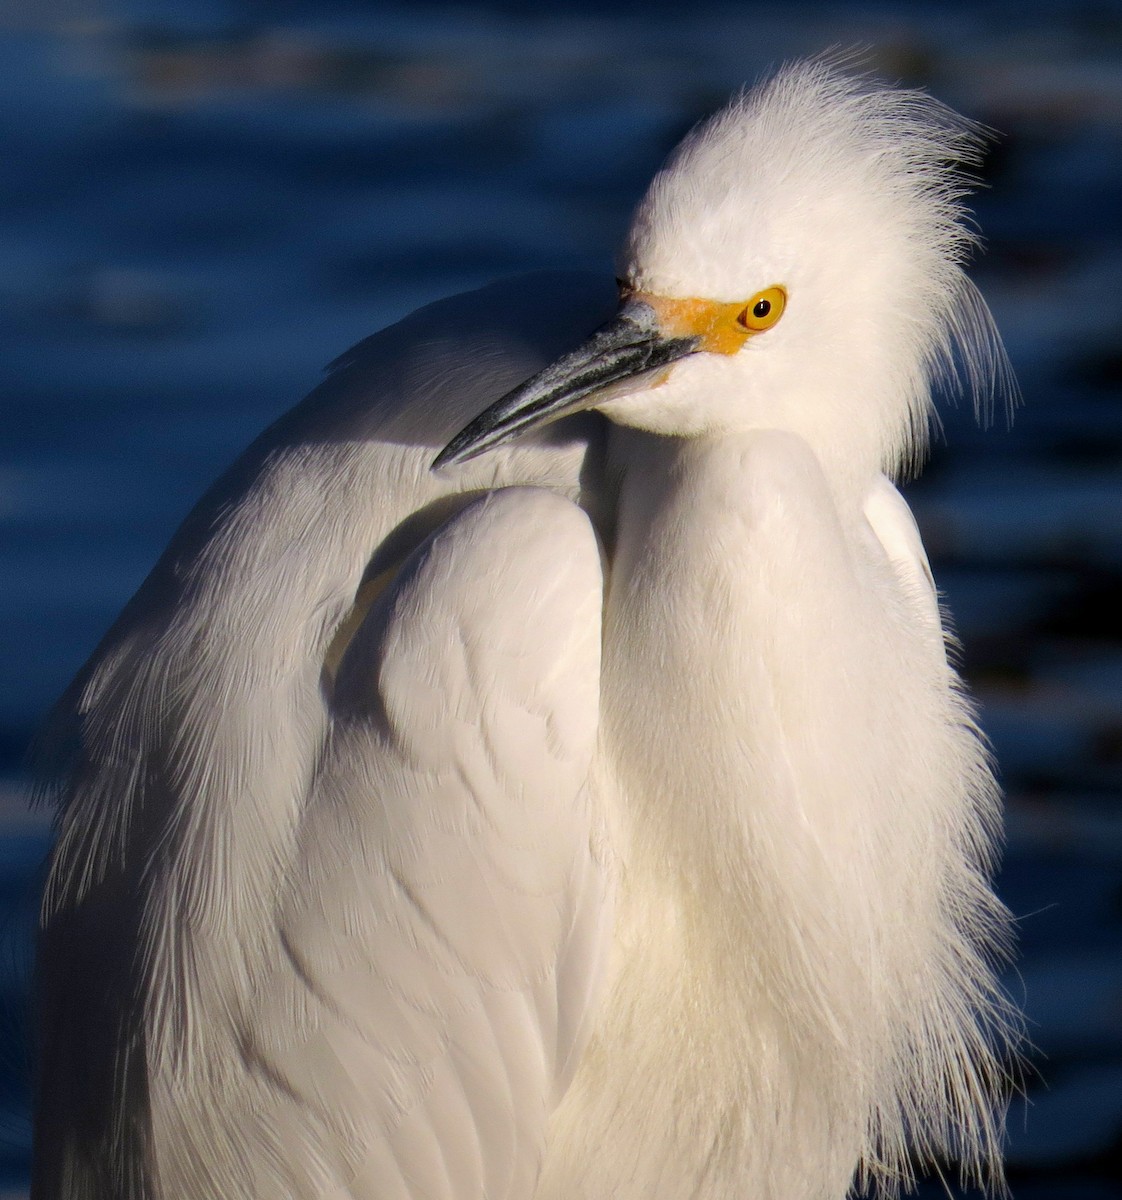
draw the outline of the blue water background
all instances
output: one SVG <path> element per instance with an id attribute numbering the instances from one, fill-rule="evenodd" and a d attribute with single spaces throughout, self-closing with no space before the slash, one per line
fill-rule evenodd
<path id="1" fill-rule="evenodd" d="M 1025 397 L 1011 432 L 1002 415 L 984 431 L 969 412 L 944 408 L 945 434 L 923 479 L 908 490 L 963 643 L 963 659 L 1009 789 L 1009 847 L 1000 887 L 1020 919 L 1021 959 L 1009 987 L 1026 1002 L 1033 1046 L 1026 1102 L 1014 1101 L 1009 1158 L 1016 1197 L 1122 1197 L 1122 190 L 1122 9 L 1118 4 L 884 5 L 701 3 L 411 5 L 60 0 L 0 7 L 0 912 L 9 948 L 0 968 L 0 1186 L 23 1187 L 28 1143 L 22 1043 L 27 938 L 47 824 L 22 801 L 24 750 L 42 715 L 144 575 L 194 498 L 255 432 L 311 388 L 323 364 L 363 336 L 429 300 L 525 269 L 571 265 L 607 271 L 631 207 L 663 153 L 694 120 L 764 69 L 794 55 L 859 44 L 882 74 L 925 88 L 1000 132 L 976 207 L 989 249 L 974 271 L 1004 333 Z"/>

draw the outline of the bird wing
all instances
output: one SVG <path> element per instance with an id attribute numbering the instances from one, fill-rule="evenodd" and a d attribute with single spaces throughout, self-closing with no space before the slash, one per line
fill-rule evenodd
<path id="1" fill-rule="evenodd" d="M 597 539 L 580 508 L 545 490 L 512 487 L 477 501 L 423 544 L 373 605 L 342 658 L 334 684 L 332 729 L 298 836 L 297 862 L 279 913 L 281 953 L 244 1027 L 255 1076 L 269 1081 L 270 1126 L 290 1130 L 277 1140 L 279 1157 L 329 1163 L 314 1195 L 392 1198 L 523 1197 L 531 1194 L 544 1151 L 547 1121 L 586 1040 L 602 970 L 610 895 L 587 787 L 598 722 L 602 569 Z"/>
<path id="2" fill-rule="evenodd" d="M 603 420 L 583 413 L 453 472 L 430 472 L 432 457 L 461 425 L 614 310 L 614 288 L 582 276 L 554 274 L 506 282 L 431 305 L 347 352 L 316 391 L 262 435 L 200 501 L 59 705 L 46 744 L 49 797 L 60 807 L 38 950 L 40 1055 L 36 1123 L 35 1194 L 98 1196 L 176 1195 L 329 1197 L 368 1194 L 345 1180 L 377 1169 L 354 1164 L 388 1154 L 380 1196 L 393 1197 L 393 1179 L 425 1160 L 401 1140 L 437 1126 L 455 1091 L 434 1077 L 469 1046 L 485 1057 L 483 1006 L 513 1056 L 515 1019 L 495 1006 L 532 993 L 543 1039 L 553 1010 L 558 1037 L 542 1077 L 563 1084 L 562 1050 L 576 1051 L 601 912 L 590 852 L 558 837 L 572 873 L 558 884 L 540 860 L 542 894 L 571 924 L 550 943 L 544 917 L 527 901 L 513 915 L 538 958 L 510 959 L 510 978 L 532 972 L 506 991 L 488 981 L 484 946 L 503 944 L 479 898 L 514 868 L 501 840 L 503 804 L 521 796 L 530 816 L 579 822 L 587 745 L 596 727 L 596 650 L 600 572 L 595 540 L 580 514 L 525 500 L 517 534 L 541 569 L 542 596 L 485 545 L 483 516 L 448 522 L 483 493 L 529 483 L 593 507 L 603 447 Z M 347 971 L 416 999 L 426 955 L 449 982 L 400 1054 L 371 1031 L 399 1011 L 372 998 L 359 1036 L 341 1001 L 362 993 Z M 466 855 L 481 882 L 460 909 L 399 888 L 431 862 L 443 881 L 472 874 L 450 856 Z M 333 1099 L 335 1061 L 385 1083 L 386 1095 L 351 1106 Z M 431 698 L 429 731 L 379 715 L 393 698 L 417 705 L 425 681 L 447 681 Z M 448 536 L 464 575 L 442 579 L 450 605 L 439 612 L 421 602 Z M 472 811 L 480 824 L 464 847 L 436 841 L 441 813 L 464 828 Z M 530 1171 L 535 1143 L 522 1112 L 512 1178 Z M 530 635 L 525 679 L 511 675 L 514 632 Z M 396 577 L 381 606 L 350 620 L 385 574 Z M 588 605 L 550 600 L 554 588 L 586 589 Z M 340 848 L 336 863 L 314 852 L 317 836 Z M 416 679 L 399 665 L 413 631 Z M 504 790 L 475 797 L 489 767 Z M 392 846 L 397 836 L 425 847 L 422 857 L 399 863 L 411 845 Z M 398 1193 L 442 1194 L 423 1182 L 398 1183 Z M 441 726 L 433 716 L 444 702 L 461 717 Z M 493 593 L 510 630 L 486 615 Z M 97 978 L 99 1002 L 76 1004 Z M 488 1132 L 487 1170 L 500 1161 Z M 482 1124 L 490 1110 L 483 1101 L 469 1110 Z M 592 686 L 587 706 L 566 702 Z M 442 662 L 471 648 L 471 663 Z M 446 755 L 439 771 L 424 755 Z"/>
<path id="3" fill-rule="evenodd" d="M 941 618 L 936 587 L 920 533 L 910 508 L 898 490 L 886 476 L 878 475 L 865 500 L 864 514 L 910 601 L 918 607 L 925 620 L 937 630 L 941 630 Z"/>

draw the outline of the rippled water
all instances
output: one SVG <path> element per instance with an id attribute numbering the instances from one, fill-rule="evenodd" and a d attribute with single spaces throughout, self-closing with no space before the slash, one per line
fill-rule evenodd
<path id="1" fill-rule="evenodd" d="M 964 658 L 1009 788 L 1010 846 L 1001 888 L 1021 921 L 1023 955 L 1012 988 L 1026 999 L 1035 1047 L 1028 1106 L 1015 1104 L 1010 1153 L 1016 1196 L 1122 1196 L 1122 618 L 1122 11 L 1117 4 L 796 6 L 621 4 L 605 17 L 596 5 L 389 6 L 300 3 L 81 5 L 73 0 L 43 14 L 14 10 L 0 37 L 0 370 L 3 417 L 0 454 L 0 902 L 12 946 L 0 969 L 0 1037 L 7 1029 L 8 1069 L 0 1080 L 2 1178 L 18 1188 L 27 1166 L 20 1049 L 26 932 L 47 829 L 21 802 L 23 754 L 32 731 L 205 485 L 253 434 L 314 384 L 321 366 L 357 339 L 430 299 L 541 265 L 611 268 L 611 251 L 651 170 L 688 124 L 771 63 L 828 46 L 866 44 L 873 64 L 1001 130 L 976 207 L 990 250 L 975 272 L 1005 334 L 1026 399 L 1010 433 L 1001 418 L 987 431 L 953 408 L 927 474 L 909 491 L 964 644 Z"/>

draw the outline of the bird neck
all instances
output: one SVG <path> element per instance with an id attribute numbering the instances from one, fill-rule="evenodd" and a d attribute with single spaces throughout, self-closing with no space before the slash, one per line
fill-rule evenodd
<path id="1" fill-rule="evenodd" d="M 624 476 L 605 616 L 601 736 L 622 848 L 620 939 L 643 946 L 638 958 L 651 978 L 622 980 L 618 1042 L 640 1062 L 652 1027 L 674 1089 L 658 1099 L 699 1125 L 681 1151 L 684 1161 L 698 1145 L 727 1147 L 731 1178 L 749 1179 L 758 1195 L 805 1194 L 798 1181 L 829 1166 L 832 1194 L 843 1194 L 864 1144 L 876 1058 L 864 1059 L 875 1017 L 877 914 L 853 881 L 869 858 L 861 818 L 876 815 L 839 805 L 838 770 L 860 780 L 868 755 L 869 700 L 861 667 L 876 629 L 852 600 L 847 578 L 860 509 L 844 513 L 816 456 L 803 440 L 788 432 L 755 431 L 718 438 L 664 439 L 628 431 L 612 447 Z M 648 990 L 658 999 L 641 1022 L 628 999 Z M 728 1130 L 762 1113 L 768 1120 L 735 1136 Z"/>

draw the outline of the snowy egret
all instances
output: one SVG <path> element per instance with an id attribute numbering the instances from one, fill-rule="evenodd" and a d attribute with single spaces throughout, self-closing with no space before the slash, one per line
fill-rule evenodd
<path id="1" fill-rule="evenodd" d="M 266 432 L 194 510 L 59 707 L 72 751 L 43 908 L 38 964 L 39 1061 L 33 1194 L 40 1200 L 232 1200 L 237 1197 L 841 1200 L 855 1182 L 891 1190 L 912 1180 L 912 1158 L 956 1158 L 968 1174 L 998 1171 L 1000 1061 L 1010 1022 L 991 971 L 1008 923 L 988 884 L 999 803 L 987 756 L 946 655 L 936 595 L 911 513 L 891 481 L 923 452 L 933 376 L 958 364 L 979 388 L 1000 380 L 1005 361 L 986 308 L 961 269 L 971 243 L 953 163 L 977 154 L 972 127 L 923 94 L 886 88 L 817 60 L 787 68 L 693 131 L 654 180 L 634 219 L 623 256 L 620 310 L 600 282 L 556 274 L 494 287 L 432 306 L 354 348 L 306 401 Z"/>

